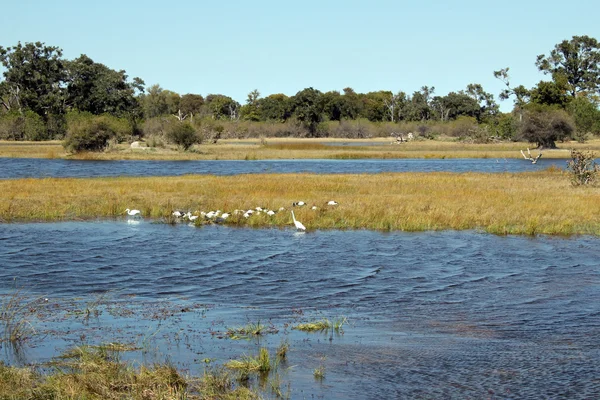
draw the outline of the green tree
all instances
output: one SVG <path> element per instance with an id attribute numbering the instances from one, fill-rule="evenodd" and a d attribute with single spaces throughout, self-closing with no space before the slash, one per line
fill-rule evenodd
<path id="1" fill-rule="evenodd" d="M 597 105 L 585 97 L 577 97 L 570 102 L 567 106 L 567 111 L 573 118 L 577 129 L 577 133 L 576 137 L 578 141 L 584 141 L 587 134 L 600 134 L 600 111 Z"/>
<path id="2" fill-rule="evenodd" d="M 424 121 L 432 119 L 434 112 L 432 105 L 433 95 L 435 91 L 435 87 L 423 86 L 419 91 L 415 91 L 405 104 L 400 111 L 401 119 L 412 121 Z"/>
<path id="3" fill-rule="evenodd" d="M 291 98 L 283 94 L 273 94 L 257 100 L 260 113 L 260 119 L 264 121 L 271 121 L 284 122 L 291 117 L 292 103 Z"/>
<path id="4" fill-rule="evenodd" d="M 2 106 L 6 109 L 12 109 L 16 107 L 19 112 L 29 109 L 45 118 L 51 114 L 60 114 L 64 112 L 65 88 L 67 76 L 61 49 L 53 46 L 48 46 L 40 42 L 22 44 L 20 42 L 15 46 L 5 48 L 0 46 L 0 61 L 4 67 L 4 81 L 0 83 L 0 94 L 3 99 Z"/>
<path id="5" fill-rule="evenodd" d="M 536 65 L 540 71 L 552 75 L 555 81 L 558 77 L 566 78 L 568 85 L 568 91 L 572 97 L 576 97 L 578 93 L 591 94 L 597 94 L 600 89 L 600 45 L 597 40 L 588 36 L 573 36 L 572 40 L 564 40 L 555 46 L 548 56 L 543 55 L 538 55 Z"/>
<path id="6" fill-rule="evenodd" d="M 240 108 L 240 117 L 245 120 L 256 121 L 261 121 L 260 110 L 259 111 L 260 105 L 259 99 L 260 97 L 260 92 L 256 89 L 251 91 L 247 96 L 246 104 Z"/>
<path id="7" fill-rule="evenodd" d="M 554 81 L 540 81 L 530 92 L 530 98 L 531 102 L 544 105 L 555 105 L 561 108 L 565 108 L 572 99 L 569 95 L 565 79 L 560 79 L 560 78 Z"/>
<path id="8" fill-rule="evenodd" d="M 238 113 L 240 108 L 240 104 L 236 101 L 231 98 L 231 97 L 219 94 L 209 94 L 205 100 L 205 107 L 207 107 L 209 114 L 215 119 L 230 119 L 234 120 L 238 119 Z"/>
<path id="9" fill-rule="evenodd" d="M 162 93 L 165 91 L 158 84 L 154 84 L 147 89 L 147 93 L 142 97 L 142 104 L 145 118 L 149 119 L 152 118 L 167 114 L 169 113 L 169 105 L 167 102 L 167 98 L 166 93 Z"/>
<path id="10" fill-rule="evenodd" d="M 536 143 L 539 148 L 556 148 L 555 142 L 559 140 L 563 140 L 571 136 L 575 130 L 575 124 L 570 116 L 563 110 L 552 107 L 534 104 L 530 104 L 525 110 L 520 128 L 520 132 L 521 138 L 530 142 Z"/>
<path id="11" fill-rule="evenodd" d="M 506 89 L 505 89 L 499 94 L 500 100 L 506 100 L 513 96 L 515 97 L 514 103 L 516 111 L 519 113 L 519 119 L 522 120 L 523 112 L 523 107 L 528 103 L 530 96 L 530 91 L 522 85 L 516 86 L 511 86 L 510 81 L 510 77 L 508 73 L 509 67 L 493 72 L 494 76 L 501 81 L 506 85 Z"/>
<path id="12" fill-rule="evenodd" d="M 186 94 L 181 97 L 179 104 L 181 112 L 185 115 L 189 115 L 191 116 L 196 115 L 200 113 L 203 105 L 204 105 L 204 100 L 203 96 L 196 94 Z"/>
<path id="13" fill-rule="evenodd" d="M 323 114 L 322 93 L 319 91 L 310 87 L 298 92 L 293 98 L 292 102 L 293 106 L 293 112 L 296 117 L 309 132 L 310 136 L 317 137 L 318 136 L 318 126 L 323 120 Z"/>
<path id="14" fill-rule="evenodd" d="M 463 92 L 455 93 L 457 92 L 451 92 L 444 96 L 435 96 L 432 100 L 432 106 L 440 115 L 440 119 L 443 121 L 450 120 L 454 120 L 460 116 L 478 117 L 480 112 L 480 107 L 478 102 L 474 98 Z"/>
<path id="15" fill-rule="evenodd" d="M 485 92 L 481 84 L 467 84 L 466 94 L 473 98 L 477 102 L 479 106 L 479 110 L 476 115 L 478 122 L 482 122 L 487 121 L 491 118 L 495 117 L 499 111 L 499 107 L 491 93 Z"/>
<path id="16" fill-rule="evenodd" d="M 86 55 L 82 55 L 76 59 L 66 63 L 68 72 L 67 99 L 67 104 L 75 109 L 89 112 L 96 115 L 106 113 L 116 116 L 124 116 L 133 111 L 139 106 L 135 97 L 138 93 L 144 91 L 144 82 L 139 78 L 134 78 L 132 82 L 128 82 L 125 71 L 116 71 L 94 61 Z"/>

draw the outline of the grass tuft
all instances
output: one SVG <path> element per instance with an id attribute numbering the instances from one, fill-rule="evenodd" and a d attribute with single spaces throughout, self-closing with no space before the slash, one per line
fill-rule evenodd
<path id="1" fill-rule="evenodd" d="M 347 321 L 347 317 L 339 317 L 332 321 L 326 318 L 317 321 L 306 323 L 299 324 L 292 327 L 292 329 L 298 330 L 306 332 L 318 332 L 327 331 L 331 330 L 335 332 L 340 332 L 343 326 Z"/>

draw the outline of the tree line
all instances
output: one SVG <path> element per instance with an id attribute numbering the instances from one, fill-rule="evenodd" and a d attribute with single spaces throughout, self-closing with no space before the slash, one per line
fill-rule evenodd
<path id="1" fill-rule="evenodd" d="M 0 139 L 27 140 L 58 139 L 75 136 L 82 140 L 101 131 L 96 147 L 103 148 L 109 139 L 122 140 L 137 136 L 166 138 L 187 148 L 191 146 L 176 138 L 190 136 L 192 143 L 208 136 L 214 140 L 228 136 L 242 137 L 255 135 L 262 131 L 270 135 L 311 137 L 342 136 L 355 137 L 389 134 L 393 131 L 410 129 L 423 138 L 442 133 L 473 141 L 487 141 L 497 139 L 523 139 L 551 148 L 555 141 L 570 138 L 584 140 L 587 135 L 600 133 L 600 46 L 596 39 L 586 36 L 575 36 L 556 45 L 549 54 L 536 56 L 535 63 L 540 72 L 549 77 L 530 88 L 513 84 L 508 67 L 492 72 L 506 87 L 498 96 L 500 101 L 514 101 L 511 113 L 501 113 L 495 96 L 476 83 L 444 95 L 436 95 L 434 87 L 425 86 L 411 94 L 386 90 L 358 94 L 350 86 L 340 91 L 322 92 L 310 86 L 293 95 L 273 94 L 263 98 L 257 89 L 248 94 L 244 105 L 223 94 L 180 94 L 162 88 L 157 84 L 146 87 L 145 82 L 137 77 L 130 79 L 124 70 L 114 70 L 83 55 L 73 60 L 64 59 L 60 48 L 39 42 L 0 47 L 0 61 L 4 68 L 3 79 L 0 83 Z"/>

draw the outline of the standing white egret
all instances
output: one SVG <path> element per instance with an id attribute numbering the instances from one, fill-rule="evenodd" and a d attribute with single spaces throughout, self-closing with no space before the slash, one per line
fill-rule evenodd
<path id="1" fill-rule="evenodd" d="M 184 214 L 184 217 L 187 217 L 188 220 L 193 222 L 194 221 L 199 218 L 198 217 L 197 215 L 194 215 L 190 212 L 186 213 L 188 214 Z"/>
<path id="2" fill-rule="evenodd" d="M 141 215 L 141 211 L 136 209 L 130 210 L 128 207 L 125 211 L 129 216 L 140 217 Z"/>
<path id="3" fill-rule="evenodd" d="M 294 224 L 298 231 L 306 231 L 306 227 L 300 222 L 295 219 L 295 216 L 293 211 L 291 211 L 291 212 L 293 219 Z"/>

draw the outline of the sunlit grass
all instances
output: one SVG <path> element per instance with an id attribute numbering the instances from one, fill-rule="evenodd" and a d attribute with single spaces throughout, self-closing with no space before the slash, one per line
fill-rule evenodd
<path id="1" fill-rule="evenodd" d="M 95 160 L 145 159 L 156 160 L 250 160 L 275 159 L 364 159 L 380 158 L 384 159 L 405 158 L 522 158 L 520 151 L 533 145 L 522 142 L 505 142 L 489 144 L 473 144 L 461 142 L 451 139 L 414 141 L 400 144 L 392 144 L 392 138 L 357 139 L 338 139 L 330 138 L 310 139 L 288 138 L 268 138 L 263 141 L 259 139 L 233 139 L 221 140 L 217 144 L 207 143 L 195 146 L 191 151 L 183 152 L 172 146 L 151 148 L 131 149 L 128 143 L 112 146 L 110 151 L 67 155 L 60 141 L 32 142 L 0 141 L 0 157 L 65 158 Z M 544 150 L 544 158 L 569 158 L 570 149 L 600 151 L 600 140 L 595 139 L 584 143 L 573 142 L 557 143 L 558 150 Z M 343 142 L 345 146 L 328 146 L 324 142 Z M 358 145 L 369 141 L 369 146 Z"/>
<path id="2" fill-rule="evenodd" d="M 335 332 L 339 332 L 347 321 L 347 317 L 339 317 L 332 321 L 326 318 L 321 319 L 316 321 L 298 324 L 292 327 L 292 329 L 298 330 L 306 332 L 318 332 L 327 331 L 331 330 Z"/>
<path id="3" fill-rule="evenodd" d="M 292 203 L 301 200 L 309 206 L 294 208 L 296 216 L 309 230 L 322 229 L 360 229 L 417 231 L 455 229 L 479 229 L 499 234 L 600 234 L 600 191 L 596 188 L 573 188 L 566 173 L 554 169 L 539 172 L 490 174 L 480 173 L 400 173 L 339 175 L 279 174 L 267 175 L 154 177 L 140 178 L 135 177 L 79 179 L 69 178 L 0 180 L 0 222 L 82 220 L 111 217 L 126 218 L 125 208 L 141 209 L 144 218 L 166 218 L 175 209 L 198 211 L 220 210 L 227 211 L 253 209 L 258 206 L 276 210 L 283 206 L 287 209 L 272 216 L 262 214 L 244 218 L 240 215 L 230 217 L 226 224 L 254 227 L 293 227 L 290 210 Z M 338 206 L 325 206 L 328 200 L 337 200 Z M 312 205 L 318 206 L 318 210 L 311 210 Z"/>
<path id="4" fill-rule="evenodd" d="M 255 356 L 249 355 L 244 355 L 239 359 L 231 360 L 225 363 L 225 367 L 230 369 L 239 371 L 243 374 L 256 373 L 267 373 L 271 371 L 274 363 L 271 361 L 269 352 L 266 348 L 262 347 L 259 350 L 259 354 Z"/>
<path id="5" fill-rule="evenodd" d="M 235 385 L 227 370 L 223 369 L 207 369 L 201 377 L 185 376 L 169 364 L 157 364 L 136 368 L 131 364 L 121 361 L 116 350 L 107 351 L 104 347 L 94 347 L 84 346 L 72 349 L 53 364 L 54 370 L 44 374 L 33 368 L 10 367 L 0 363 L 0 399 L 30 399 L 34 400 L 51 399 L 88 399 L 175 400 L 183 399 L 198 400 L 221 399 L 257 399 L 261 397 L 257 393 L 248 388 Z"/>

